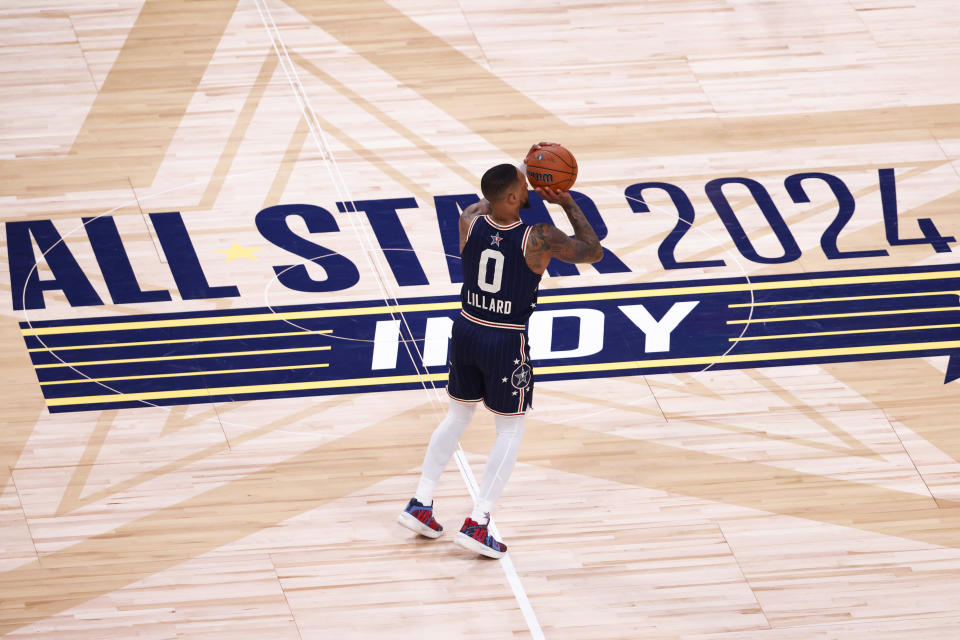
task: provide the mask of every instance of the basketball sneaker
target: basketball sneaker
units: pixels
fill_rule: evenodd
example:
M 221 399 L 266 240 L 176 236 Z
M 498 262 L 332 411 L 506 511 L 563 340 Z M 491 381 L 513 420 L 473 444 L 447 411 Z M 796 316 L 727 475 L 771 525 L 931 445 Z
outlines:
M 404 510 L 398 517 L 398 523 L 407 528 L 423 536 L 430 538 L 437 538 L 441 536 L 443 532 L 443 527 L 433 518 L 433 508 L 432 503 L 428 506 L 422 504 L 413 497 L 409 502 Z
M 488 533 L 488 525 L 478 523 L 467 516 L 463 525 L 454 540 L 456 544 L 466 549 L 485 556 L 496 559 L 502 558 L 506 554 L 507 546 L 496 539 Z

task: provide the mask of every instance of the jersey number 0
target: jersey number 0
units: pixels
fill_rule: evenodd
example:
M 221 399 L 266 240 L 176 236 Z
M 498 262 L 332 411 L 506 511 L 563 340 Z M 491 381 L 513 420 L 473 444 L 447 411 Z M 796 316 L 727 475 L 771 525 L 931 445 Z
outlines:
M 482 253 L 480 257 L 478 276 L 478 285 L 481 290 L 490 293 L 496 293 L 501 289 L 504 261 L 504 256 L 501 252 L 487 247 Z M 488 272 L 488 264 L 492 259 L 494 263 L 492 282 L 487 280 Z

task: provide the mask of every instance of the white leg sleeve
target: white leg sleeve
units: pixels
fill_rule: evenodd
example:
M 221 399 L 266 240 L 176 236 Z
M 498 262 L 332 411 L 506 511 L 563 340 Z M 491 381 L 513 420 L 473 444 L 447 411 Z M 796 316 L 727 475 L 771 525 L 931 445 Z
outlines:
M 524 432 L 525 416 L 497 416 L 495 420 L 497 434 L 496 439 L 484 470 L 478 501 L 473 515 L 478 516 L 490 512 L 498 499 L 514 467 L 517 458 L 521 440 Z M 482 522 L 475 517 L 472 519 Z
M 431 504 L 435 487 L 456 448 L 461 435 L 468 425 L 476 408 L 476 403 L 467 403 L 451 400 L 447 415 L 433 433 L 423 461 L 421 476 L 415 497 L 420 502 L 425 505 Z

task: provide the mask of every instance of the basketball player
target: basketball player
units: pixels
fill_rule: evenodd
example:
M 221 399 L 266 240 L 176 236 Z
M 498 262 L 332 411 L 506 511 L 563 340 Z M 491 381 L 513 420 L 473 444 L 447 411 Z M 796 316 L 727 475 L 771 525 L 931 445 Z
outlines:
M 451 399 L 448 414 L 433 433 L 427 449 L 416 494 L 398 518 L 400 524 L 424 536 L 437 539 L 444 529 L 433 517 L 433 490 L 454 452 L 461 435 L 469 423 L 478 402 L 494 413 L 497 436 L 484 470 L 478 500 L 453 542 L 467 549 L 492 558 L 502 558 L 508 547 L 488 533 L 489 514 L 514 467 L 524 427 L 524 414 L 531 405 L 533 385 L 525 323 L 535 308 L 541 275 L 553 257 L 572 263 L 594 263 L 604 254 L 596 234 L 569 193 L 541 187 L 535 190 L 545 201 L 562 206 L 576 234 L 571 238 L 548 222 L 529 226 L 520 221 L 519 210 L 528 206 L 528 189 L 525 174 L 512 164 L 500 164 L 486 171 L 481 180 L 482 201 L 468 207 L 459 219 L 460 243 L 464 282 L 461 291 L 462 314 L 454 321 L 449 349 L 450 370 L 447 391 Z M 533 146 L 530 152 L 556 144 L 542 142 Z

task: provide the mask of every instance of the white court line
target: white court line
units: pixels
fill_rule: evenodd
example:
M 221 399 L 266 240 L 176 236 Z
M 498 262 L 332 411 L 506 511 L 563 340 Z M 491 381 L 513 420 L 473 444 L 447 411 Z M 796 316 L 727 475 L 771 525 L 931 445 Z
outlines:
M 285 45 L 283 38 L 270 10 L 265 1 L 254 0 L 256 7 L 281 66 L 293 90 L 302 114 L 307 124 L 314 142 L 321 153 L 331 181 L 338 196 L 344 204 L 353 202 L 349 187 L 341 171 L 313 107 Z M 387 270 L 382 265 L 380 257 L 376 250 L 377 245 L 369 232 L 356 221 L 355 206 L 353 211 L 345 211 L 346 216 L 359 240 L 363 255 L 381 293 L 381 297 L 388 305 L 391 297 L 396 304 L 398 299 L 396 294 L 387 295 L 388 281 L 386 276 Z M 436 412 L 438 395 L 428 395 L 428 400 Z M 408 355 L 415 367 L 417 362 L 410 350 L 409 345 L 405 344 Z M 412 336 L 405 316 L 400 312 L 400 320 Z M 427 391 L 427 384 L 423 382 L 423 388 Z M 394 314 L 389 312 L 393 320 Z
M 295 94 L 302 113 L 307 122 L 314 140 L 323 155 L 338 195 L 344 203 L 352 202 L 348 186 L 330 147 L 326 144 L 326 138 L 315 116 L 315 111 L 301 82 L 266 0 L 253 0 L 286 76 Z M 545 637 L 515 568 L 508 554 L 499 561 L 534 640 L 544 640 Z M 367 231 L 354 220 L 356 212 L 345 212 L 360 240 L 368 263 L 381 291 L 384 301 L 389 303 L 387 295 L 388 281 L 374 265 L 371 255 L 377 255 L 373 250 L 374 245 Z M 478 491 L 476 479 L 465 458 L 459 443 L 454 458 L 472 499 L 476 504 Z M 439 391 L 431 380 L 433 398 L 424 381 L 423 385 L 432 405 L 439 397 Z M 491 517 L 489 528 L 495 537 L 500 536 Z M 416 341 L 411 341 L 422 365 L 423 359 Z M 404 314 L 398 311 L 402 323 L 407 327 L 408 333 L 412 336 Z M 421 375 L 417 363 L 407 346 L 407 350 L 417 371 Z

